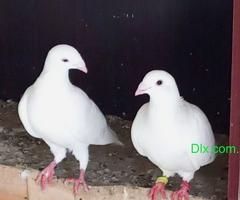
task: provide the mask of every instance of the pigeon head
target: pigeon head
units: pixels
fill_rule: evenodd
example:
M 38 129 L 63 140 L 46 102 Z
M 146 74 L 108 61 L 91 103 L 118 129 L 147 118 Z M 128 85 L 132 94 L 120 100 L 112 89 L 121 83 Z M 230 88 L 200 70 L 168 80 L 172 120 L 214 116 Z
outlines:
M 61 45 L 54 46 L 48 53 L 45 63 L 44 68 L 48 70 L 60 70 L 77 69 L 87 73 L 87 69 L 84 61 L 79 53 L 76 49 L 71 46 L 64 44 L 59 44 Z
M 173 77 L 168 73 L 166 71 L 160 70 L 153 70 L 146 74 L 142 81 L 139 85 L 135 93 L 135 96 L 143 94 L 147 94 L 151 97 L 158 96 L 156 97 L 162 98 L 172 96 L 179 96 L 179 92 L 175 81 Z

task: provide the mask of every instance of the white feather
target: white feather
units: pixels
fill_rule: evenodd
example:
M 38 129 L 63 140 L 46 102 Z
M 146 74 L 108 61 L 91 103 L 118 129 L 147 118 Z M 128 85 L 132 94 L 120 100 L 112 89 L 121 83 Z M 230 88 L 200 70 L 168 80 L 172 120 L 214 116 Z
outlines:
M 146 103 L 140 108 L 133 122 L 131 133 L 132 140 L 135 147 L 140 154 L 147 157 L 162 170 L 165 176 L 172 176 L 176 173 L 183 177 L 183 180 L 189 181 L 194 177 L 194 172 L 202 166 L 207 164 L 213 161 L 216 156 L 212 153 L 191 153 L 191 145 L 195 143 L 199 145 L 209 146 L 207 150 L 211 150 L 215 144 L 214 138 L 210 123 L 204 113 L 196 106 L 187 102 L 180 97 L 178 89 L 174 79 L 171 75 L 164 71 L 159 70 L 155 70 L 150 72 L 145 76 L 136 93 L 144 94 L 143 93 L 149 94 L 150 98 L 150 102 Z M 158 85 L 156 81 L 162 81 L 162 84 Z
M 69 80 L 68 73 L 69 69 L 79 69 L 85 72 L 87 72 L 84 61 L 79 53 L 73 47 L 66 45 L 58 45 L 51 49 L 48 54 L 45 63 L 43 71 L 33 85 L 28 88 L 24 94 L 19 104 L 19 116 L 27 132 L 34 137 L 41 138 L 49 145 L 57 163 L 61 161 L 65 157 L 66 149 L 72 150 L 75 156 L 81 163 L 81 168 L 85 170 L 88 160 L 88 148 L 89 144 L 95 144 L 102 145 L 110 143 L 120 143 L 117 138 L 116 134 L 107 125 L 105 118 L 101 112 L 91 99 L 79 88 L 71 84 Z

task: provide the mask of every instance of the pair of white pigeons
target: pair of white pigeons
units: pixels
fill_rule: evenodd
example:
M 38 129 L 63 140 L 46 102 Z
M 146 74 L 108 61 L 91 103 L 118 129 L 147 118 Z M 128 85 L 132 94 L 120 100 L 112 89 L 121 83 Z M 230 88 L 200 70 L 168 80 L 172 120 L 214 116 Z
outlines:
M 86 73 L 88 72 L 84 61 L 79 53 L 76 49 L 68 45 L 63 44 L 53 47 L 48 53 L 45 62 L 43 70 L 33 85 L 27 88 L 19 103 L 18 109 L 20 118 L 27 132 L 34 137 L 41 138 L 46 142 L 54 156 L 54 160 L 40 173 L 37 179 L 37 183 L 41 183 L 42 190 L 45 190 L 47 179 L 50 185 L 53 184 L 52 178 L 54 171 L 54 167 L 65 158 L 67 150 L 72 151 L 73 154 L 80 163 L 80 174 L 79 179 L 68 178 L 65 182 L 75 182 L 74 189 L 75 196 L 77 196 L 79 185 L 82 184 L 86 192 L 88 188 L 84 178 L 85 171 L 87 167 L 89 154 L 88 151 L 89 144 L 102 145 L 113 143 L 123 145 L 118 139 L 114 131 L 108 126 L 104 117 L 100 110 L 88 96 L 79 88 L 71 84 L 69 80 L 69 69 L 78 69 Z M 132 139 L 134 146 L 141 155 L 145 156 L 163 171 L 163 176 L 158 178 L 155 185 L 150 191 L 149 196 L 152 200 L 156 200 L 160 190 L 163 198 L 166 198 L 165 190 L 164 188 L 168 181 L 168 177 L 172 176 L 176 173 L 180 175 L 183 179 L 180 190 L 173 193 L 172 200 L 177 196 L 179 200 L 183 198 L 188 199 L 188 192 L 190 188 L 189 182 L 194 176 L 195 171 L 201 167 L 213 161 L 216 156 L 212 153 L 191 153 L 191 144 L 196 144 L 207 146 L 211 149 L 215 142 L 210 123 L 203 112 L 196 106 L 187 102 L 181 98 L 174 78 L 167 72 L 160 70 L 155 70 L 148 73 L 138 87 L 135 95 L 146 94 L 150 95 L 150 101 L 142 106 L 139 110 L 133 122 L 131 133 Z

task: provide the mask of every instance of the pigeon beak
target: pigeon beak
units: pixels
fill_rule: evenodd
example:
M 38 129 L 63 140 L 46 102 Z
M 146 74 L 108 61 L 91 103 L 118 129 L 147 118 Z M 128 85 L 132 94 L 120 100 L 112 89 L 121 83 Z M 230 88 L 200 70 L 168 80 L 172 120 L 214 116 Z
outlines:
M 88 71 L 87 67 L 86 67 L 85 63 L 81 63 L 73 65 L 77 68 L 76 69 L 83 71 L 85 73 L 89 72 Z
M 144 92 L 150 88 L 152 87 L 150 87 L 146 84 L 142 82 L 141 82 L 138 87 L 135 93 L 135 97 L 136 96 L 146 93 Z
M 84 73 L 88 73 L 88 70 L 86 66 L 82 67 L 81 67 L 78 69 L 84 72 Z

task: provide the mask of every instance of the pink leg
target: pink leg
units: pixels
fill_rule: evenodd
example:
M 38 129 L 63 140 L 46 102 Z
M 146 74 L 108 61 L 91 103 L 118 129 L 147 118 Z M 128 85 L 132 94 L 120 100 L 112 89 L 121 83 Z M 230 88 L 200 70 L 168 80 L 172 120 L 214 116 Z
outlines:
M 84 179 L 84 177 L 85 173 L 83 169 L 82 170 L 81 168 L 80 173 L 79 179 L 70 178 L 66 179 L 65 183 L 74 182 L 75 182 L 74 191 L 75 196 L 77 196 L 78 192 L 79 185 L 82 184 L 84 188 L 85 191 L 89 190 L 88 189 L 88 187 Z
M 36 181 L 37 184 L 40 184 L 41 181 L 42 190 L 45 191 L 46 185 L 46 180 L 48 176 L 49 178 L 49 184 L 52 185 L 53 183 L 52 178 L 54 171 L 54 169 L 57 164 L 55 160 L 49 164 L 39 175 Z
M 172 195 L 171 200 L 174 200 L 176 196 L 178 196 L 178 200 L 182 200 L 183 196 L 185 199 L 186 200 L 188 200 L 188 192 L 190 189 L 191 188 L 188 182 L 187 181 L 183 181 L 181 185 L 181 189 L 177 191 L 175 191 Z
M 165 183 L 161 182 L 156 183 L 155 185 L 151 190 L 148 196 L 150 199 L 155 200 L 157 199 L 157 197 L 159 190 L 161 191 L 163 199 L 166 199 L 165 187 Z

